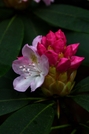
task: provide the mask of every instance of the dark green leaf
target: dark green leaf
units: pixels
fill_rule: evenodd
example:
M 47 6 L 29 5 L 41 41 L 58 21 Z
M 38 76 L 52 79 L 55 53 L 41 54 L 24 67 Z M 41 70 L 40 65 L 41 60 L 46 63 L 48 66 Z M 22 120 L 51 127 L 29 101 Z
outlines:
M 89 90 L 89 77 L 88 77 L 84 79 L 78 83 L 75 87 L 74 92 L 76 95 L 72 96 L 72 99 L 82 107 L 88 111 L 89 113 L 89 92 L 88 94 Z
M 86 94 L 82 95 L 77 95 L 73 97 L 71 98 L 82 107 L 89 112 L 89 93 L 88 95 Z
M 20 50 L 22 44 L 23 38 L 24 29 L 23 26 L 22 21 L 17 17 L 13 17 L 13 18 L 9 20 L 3 21 L 0 23 L 0 76 L 6 73 L 11 66 L 13 60 L 16 59 L 17 56 Z
M 26 43 L 30 45 L 31 45 L 34 38 L 39 35 L 44 35 L 49 31 L 50 27 L 47 23 L 41 20 L 39 20 L 36 16 L 36 18 L 29 15 L 29 16 L 22 17 L 23 23 L 24 23 L 25 31 L 24 40 L 24 44 L 26 44 Z
M 34 12 L 36 15 L 45 21 L 55 26 L 71 30 L 79 32 L 82 32 L 89 33 L 89 10 L 86 10 L 81 8 L 68 5 L 64 5 L 60 4 L 58 5 L 52 5 L 48 8 L 49 7 L 43 7 L 36 10 Z
M 13 81 L 9 79 L 4 77 L 5 78 L 0 78 L 0 115 L 3 115 L 14 111 L 24 106 L 28 103 L 28 100 L 24 94 L 25 93 L 20 93 L 15 91 L 12 86 L 13 82 Z
M 66 32 L 67 40 L 68 40 L 68 44 L 79 43 L 80 43 L 77 54 L 75 54 L 81 56 L 85 57 L 85 58 L 82 64 L 87 65 L 89 66 L 89 34 L 82 33 L 72 32 Z
M 75 93 L 82 93 L 86 92 L 84 93 L 89 92 L 89 77 L 86 78 L 82 80 L 76 85 L 74 89 Z
M 51 106 L 53 105 L 51 104 L 47 105 L 38 103 L 39 104 L 35 104 L 27 106 L 20 110 L 16 112 L 12 115 L 4 122 L 0 128 L 0 133 L 3 134 L 49 134 L 52 123 L 53 122 L 54 112 Z

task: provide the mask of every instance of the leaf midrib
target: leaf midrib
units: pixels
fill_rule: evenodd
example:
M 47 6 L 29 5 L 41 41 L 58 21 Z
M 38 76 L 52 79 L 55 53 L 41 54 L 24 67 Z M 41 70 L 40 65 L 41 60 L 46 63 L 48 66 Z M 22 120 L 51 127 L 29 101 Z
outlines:
M 5 30 L 2 35 L 1 39 L 0 40 L 0 45 L 5 35 L 11 24 L 14 20 L 16 16 L 14 16 L 8 24 Z
M 31 123 L 44 111 L 48 108 L 54 104 L 52 103 L 48 105 L 44 108 L 35 116 L 34 117 L 31 121 L 30 119 L 30 121 L 23 129 L 20 133 L 21 134 L 22 134 Z

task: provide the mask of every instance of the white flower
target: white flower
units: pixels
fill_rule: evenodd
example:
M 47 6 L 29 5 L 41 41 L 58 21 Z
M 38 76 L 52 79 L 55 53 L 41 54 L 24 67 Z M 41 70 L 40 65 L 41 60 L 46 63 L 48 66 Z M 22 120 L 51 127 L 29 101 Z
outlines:
M 12 67 L 15 72 L 20 75 L 20 76 L 15 79 L 13 83 L 14 89 L 18 91 L 22 92 L 26 91 L 29 86 L 31 87 L 31 91 L 34 91 L 43 84 L 45 77 L 48 73 L 49 69 L 49 63 L 47 57 L 44 55 L 40 56 L 33 50 L 35 49 L 31 49 L 33 48 L 27 44 L 23 47 L 22 52 L 23 57 L 22 55 L 22 57 L 18 57 L 18 59 L 14 61 L 13 62 Z

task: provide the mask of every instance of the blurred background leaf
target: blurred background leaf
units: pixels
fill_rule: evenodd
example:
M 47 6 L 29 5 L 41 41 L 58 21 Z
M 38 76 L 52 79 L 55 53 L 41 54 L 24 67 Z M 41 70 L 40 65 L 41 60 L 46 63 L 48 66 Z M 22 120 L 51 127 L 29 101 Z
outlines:
M 25 30 L 23 44 L 29 43 L 27 44 L 32 45 L 32 42 L 35 37 L 39 35 L 44 35 L 48 33 L 51 28 L 52 30 L 52 27 L 45 22 L 39 19 L 37 19 L 39 18 L 33 15 L 26 15 L 24 16 L 20 16 L 23 22 Z
M 89 77 L 86 77 L 86 78 L 80 81 L 74 88 L 74 92 L 75 94 L 84 93 L 88 93 L 89 91 Z
M 59 4 L 60 5 L 55 4 L 53 6 L 52 4 L 49 8 L 45 7 L 39 8 L 36 10 L 34 10 L 34 13 L 40 18 L 50 24 L 54 26 L 63 28 L 74 31 L 80 32 L 89 33 L 89 11 L 85 9 L 74 6 Z
M 89 94 L 84 94 L 80 95 L 77 95 L 71 98 L 73 99 L 73 100 L 83 108 L 89 112 Z
M 0 116 L 14 111 L 21 108 L 22 107 L 28 104 L 29 101 L 26 99 L 28 97 L 23 93 L 21 93 L 14 90 L 12 85 L 13 83 L 13 82 L 10 78 L 6 78 L 5 76 L 1 78 L 0 79 Z
M 16 16 L 11 19 L 4 21 L 3 20 L 0 24 L 0 76 L 4 75 L 9 69 L 11 66 L 13 60 L 16 59 L 16 58 L 18 55 L 21 48 L 22 43 L 24 34 L 24 29 L 22 21 L 17 17 Z
M 89 112 L 89 77 L 86 78 L 82 80 L 75 86 L 72 94 L 73 96 L 72 95 L 72 99 L 82 107 Z M 75 95 L 73 95 L 73 94 L 74 94 Z

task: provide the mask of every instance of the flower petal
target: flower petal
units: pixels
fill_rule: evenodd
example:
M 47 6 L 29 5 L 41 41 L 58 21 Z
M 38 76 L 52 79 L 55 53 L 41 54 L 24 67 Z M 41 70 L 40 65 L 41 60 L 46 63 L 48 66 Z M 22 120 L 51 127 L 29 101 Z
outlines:
M 57 40 L 56 40 L 54 44 L 52 46 L 53 50 L 57 53 L 63 52 L 64 50 L 65 45 L 63 41 L 64 40 L 59 39 Z
M 72 69 L 76 70 L 80 65 L 84 59 L 84 57 L 72 56 L 71 59 L 71 67 L 70 65 L 71 69 Z
M 54 65 L 55 66 L 57 62 L 58 58 L 58 54 L 57 54 L 53 51 L 51 50 L 49 50 L 44 54 L 48 57 L 49 63 L 52 67 Z
M 43 54 L 40 58 L 41 63 L 40 61 L 40 67 L 43 72 L 44 75 L 42 76 L 46 76 L 48 73 L 49 69 L 49 65 L 48 58 L 44 55 Z M 43 62 L 42 63 L 42 61 L 43 61 Z
M 30 85 L 31 85 L 32 80 L 31 76 L 28 80 L 28 78 L 24 78 L 23 76 L 20 76 L 16 78 L 13 82 L 14 89 L 21 92 L 25 92 Z
M 27 58 L 31 61 L 35 63 L 37 62 L 37 57 L 39 57 L 39 55 L 27 44 L 23 47 L 22 52 L 23 56 Z
M 51 3 L 52 2 L 54 1 L 52 0 L 43 0 L 46 5 L 49 6 Z
M 77 44 L 72 44 L 67 46 L 64 54 L 65 57 L 70 57 L 74 55 L 75 55 L 76 51 L 77 52 L 79 45 L 79 43 L 75 43 Z
M 44 47 L 45 46 L 40 43 L 38 43 L 37 47 L 37 51 L 39 54 L 40 55 L 44 54 L 46 52 L 46 48 Z
M 31 84 L 31 91 L 34 91 L 43 84 L 44 80 L 44 78 L 41 74 L 41 76 L 35 77 Z
M 13 61 L 12 66 L 12 70 L 13 68 L 14 72 L 21 75 L 21 74 L 25 74 L 24 73 L 21 68 L 24 66 L 22 65 L 28 65 L 29 64 L 28 59 L 29 58 L 21 57 L 17 59 L 18 60 Z
M 38 37 L 37 35 L 36 39 L 35 37 L 32 43 L 32 47 L 33 45 L 36 49 L 37 48 L 37 44 L 40 43 L 41 43 L 42 37 L 40 34 Z
M 51 30 L 46 36 L 46 40 L 47 46 L 52 46 L 54 43 L 56 39 L 55 35 Z
M 66 37 L 64 33 L 65 32 L 60 31 L 62 30 L 60 28 L 56 33 L 55 31 L 55 35 L 57 39 L 62 39 L 64 43 L 65 45 L 67 41 L 66 38 Z
M 70 60 L 66 58 L 61 58 L 57 66 L 57 70 L 61 72 L 64 72 L 68 70 L 70 66 Z

